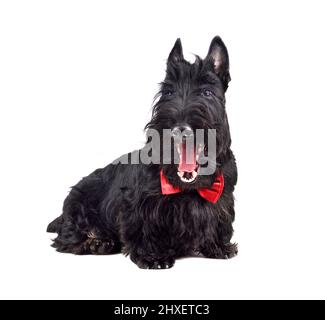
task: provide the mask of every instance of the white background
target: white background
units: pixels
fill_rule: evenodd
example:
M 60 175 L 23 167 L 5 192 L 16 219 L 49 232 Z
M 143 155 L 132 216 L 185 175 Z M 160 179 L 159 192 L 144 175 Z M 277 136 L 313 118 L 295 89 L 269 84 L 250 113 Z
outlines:
M 77 1 L 2 1 L 0 5 L 0 129 L 1 148 L 0 187 L 1 200 L 0 221 L 0 298 L 18 298 L 162 299 L 291 298 L 325 298 L 324 205 L 324 76 L 325 72 L 324 15 L 323 1 Z M 71 186 L 98 167 L 104 166 L 122 154 L 140 147 L 144 141 L 143 128 L 149 118 L 152 99 L 164 74 L 166 59 L 177 37 L 181 37 L 186 58 L 193 59 L 193 53 L 205 56 L 212 38 L 219 34 L 229 49 L 232 79 L 227 95 L 227 106 L 233 141 L 233 149 L 238 161 L 239 179 L 235 194 L 237 215 L 234 238 L 239 244 L 239 256 L 229 261 L 189 258 L 178 261 L 173 269 L 164 271 L 140 270 L 124 256 L 76 256 L 58 253 L 50 247 L 52 235 L 45 233 L 47 224 L 61 213 L 62 203 Z

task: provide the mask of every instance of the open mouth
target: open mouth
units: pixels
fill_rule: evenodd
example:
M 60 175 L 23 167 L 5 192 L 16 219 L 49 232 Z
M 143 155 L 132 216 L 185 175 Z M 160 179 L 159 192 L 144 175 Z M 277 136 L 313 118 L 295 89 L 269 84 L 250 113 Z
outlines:
M 180 179 L 184 183 L 193 183 L 197 180 L 199 173 L 198 174 L 199 169 L 198 160 L 200 155 L 203 150 L 203 148 L 200 144 L 197 149 L 193 144 L 188 144 L 184 141 L 176 146 L 177 151 L 179 155 L 179 160 L 178 171 L 177 173 Z

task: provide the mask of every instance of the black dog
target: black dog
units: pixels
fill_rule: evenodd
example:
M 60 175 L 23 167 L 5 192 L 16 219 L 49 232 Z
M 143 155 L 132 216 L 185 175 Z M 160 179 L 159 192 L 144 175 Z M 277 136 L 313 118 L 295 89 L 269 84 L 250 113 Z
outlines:
M 80 254 L 109 254 L 122 252 L 128 255 L 141 268 L 150 268 L 161 269 L 172 267 L 176 258 L 198 254 L 211 258 L 230 258 L 237 254 L 237 246 L 230 243 L 233 232 L 232 223 L 235 217 L 233 192 L 237 179 L 237 171 L 234 157 L 230 148 L 231 140 L 225 106 L 225 94 L 230 80 L 228 52 L 220 37 L 215 37 L 212 41 L 207 57 L 203 59 L 197 57 L 193 65 L 184 59 L 180 39 L 177 40 L 168 58 L 166 77 L 162 84 L 154 106 L 152 119 L 146 126 L 148 132 L 153 129 L 160 134 L 160 143 L 153 144 L 153 137 L 148 135 L 147 144 L 143 150 L 150 145 L 152 149 L 147 152 L 148 157 L 153 157 L 159 150 L 158 163 L 145 161 L 135 153 L 124 156 L 129 164 L 124 164 L 121 160 L 102 169 L 98 169 L 75 185 L 64 202 L 63 214 L 49 225 L 47 231 L 59 233 L 52 246 L 61 252 Z M 171 135 L 170 144 L 171 148 L 170 161 L 165 161 L 162 155 L 167 143 L 163 133 L 164 129 L 170 129 Z M 198 129 L 203 129 L 204 144 L 198 142 Z M 130 164 L 131 159 L 138 160 L 138 164 Z M 194 147 L 188 141 L 192 139 Z

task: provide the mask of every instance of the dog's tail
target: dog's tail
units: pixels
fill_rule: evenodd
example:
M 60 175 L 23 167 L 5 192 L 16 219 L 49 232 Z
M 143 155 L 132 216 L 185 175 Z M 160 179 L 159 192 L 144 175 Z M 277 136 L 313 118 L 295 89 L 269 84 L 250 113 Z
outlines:
M 60 216 L 50 223 L 47 228 L 47 232 L 52 233 L 58 233 L 63 222 L 63 217 L 62 215 Z

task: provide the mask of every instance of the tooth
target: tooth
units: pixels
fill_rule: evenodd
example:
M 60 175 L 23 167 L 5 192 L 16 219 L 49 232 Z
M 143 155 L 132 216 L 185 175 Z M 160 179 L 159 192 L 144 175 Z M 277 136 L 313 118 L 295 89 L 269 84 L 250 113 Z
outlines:
M 184 176 L 184 172 L 182 172 L 178 171 L 177 173 L 180 178 L 182 178 Z
M 193 178 L 193 181 L 197 176 L 198 174 L 195 170 L 192 174 Z

